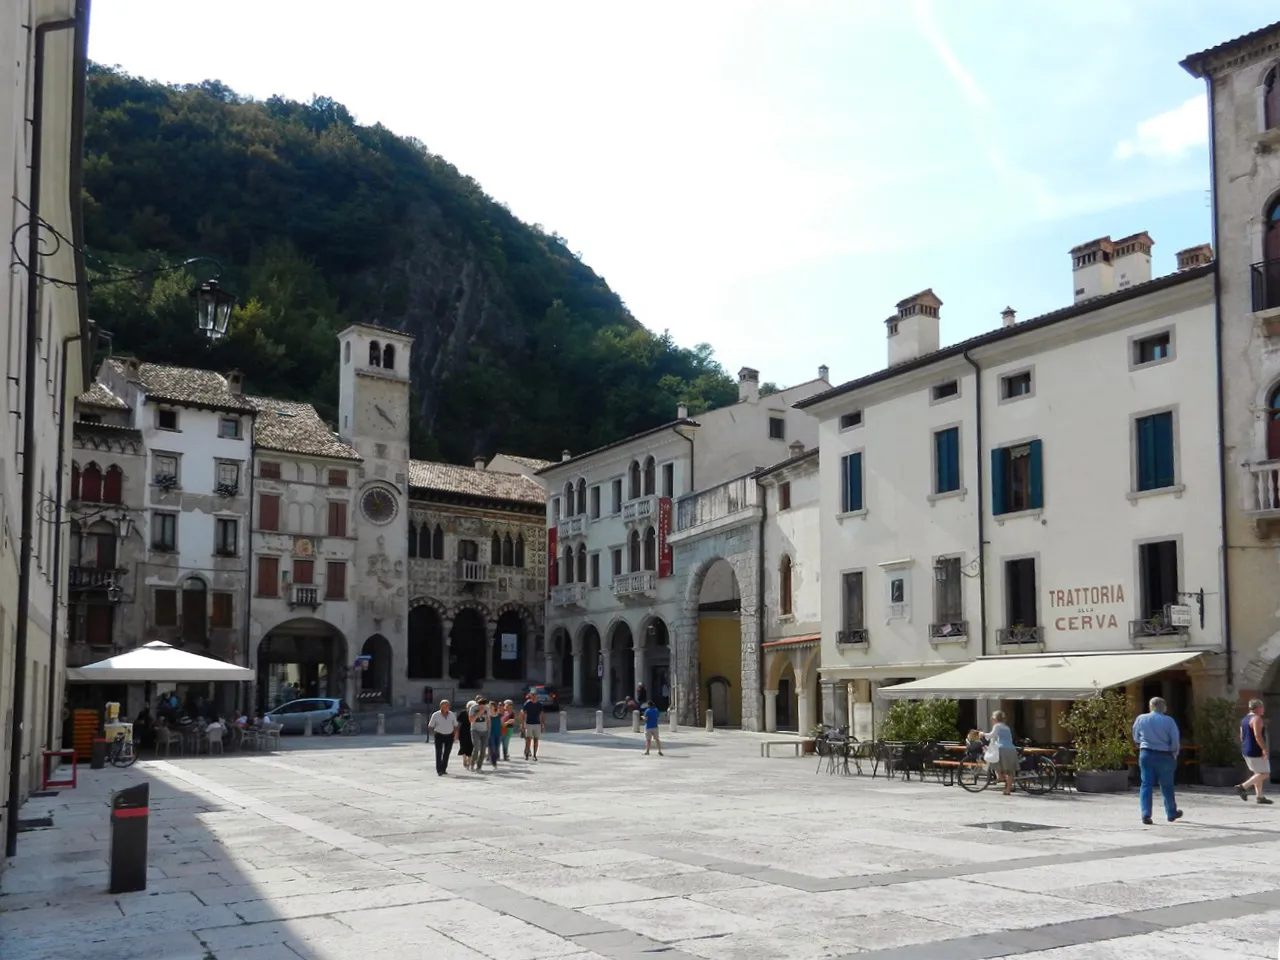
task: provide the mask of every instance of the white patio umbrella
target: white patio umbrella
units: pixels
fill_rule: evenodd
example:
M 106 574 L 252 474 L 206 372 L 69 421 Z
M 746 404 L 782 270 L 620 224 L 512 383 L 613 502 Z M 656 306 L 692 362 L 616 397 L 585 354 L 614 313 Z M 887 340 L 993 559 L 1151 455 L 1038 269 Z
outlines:
M 67 669 L 67 680 L 73 682 L 118 683 L 236 681 L 251 681 L 256 677 L 253 670 L 215 659 L 185 652 L 161 641 L 152 641 L 136 649 L 83 667 Z

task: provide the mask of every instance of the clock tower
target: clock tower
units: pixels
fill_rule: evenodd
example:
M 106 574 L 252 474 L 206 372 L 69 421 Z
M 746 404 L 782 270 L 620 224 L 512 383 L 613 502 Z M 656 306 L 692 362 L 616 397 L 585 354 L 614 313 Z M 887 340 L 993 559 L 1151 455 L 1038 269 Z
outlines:
M 407 534 L 411 336 L 388 328 L 355 323 L 338 334 L 340 358 L 339 435 L 363 457 L 362 469 L 355 485 L 354 509 L 347 534 L 356 540 L 348 601 L 355 604 L 356 635 L 348 637 L 350 663 L 364 653 L 372 659 L 352 677 L 355 697 L 371 709 L 380 703 L 398 706 L 410 701 L 406 679 L 408 592 L 408 553 Z

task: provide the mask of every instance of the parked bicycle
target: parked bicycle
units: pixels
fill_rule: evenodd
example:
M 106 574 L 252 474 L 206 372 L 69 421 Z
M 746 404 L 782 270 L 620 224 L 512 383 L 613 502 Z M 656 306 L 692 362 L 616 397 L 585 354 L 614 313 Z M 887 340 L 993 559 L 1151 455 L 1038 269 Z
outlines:
M 358 735 L 361 731 L 361 724 L 348 711 L 336 715 L 322 722 L 319 729 L 321 734 L 327 736 L 336 734 L 350 736 Z
M 108 762 L 117 767 L 129 767 L 136 761 L 137 757 L 132 740 L 127 739 L 124 732 L 119 732 L 113 741 L 108 745 L 106 757 Z
M 628 697 L 615 703 L 613 707 L 612 714 L 615 719 L 620 720 L 625 719 L 631 715 L 633 711 L 642 710 L 641 706 L 635 698 L 628 696 Z
M 1056 788 L 1058 780 L 1058 768 L 1051 758 L 1044 755 L 1027 755 L 1020 752 L 1019 769 L 1014 778 L 1014 785 L 1030 795 L 1041 795 Z M 998 780 L 994 766 L 980 759 L 965 758 L 956 773 L 956 781 L 968 792 L 981 792 Z

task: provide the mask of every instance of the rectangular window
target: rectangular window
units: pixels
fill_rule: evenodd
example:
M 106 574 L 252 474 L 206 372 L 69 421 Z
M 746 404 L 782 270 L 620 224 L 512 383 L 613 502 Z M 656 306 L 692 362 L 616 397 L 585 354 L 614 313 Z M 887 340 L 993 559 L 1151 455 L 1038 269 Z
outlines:
M 86 641 L 90 646 L 109 647 L 113 645 L 113 606 L 109 604 L 89 604 L 86 610 Z
M 343 537 L 347 536 L 347 502 L 331 501 L 328 503 L 327 528 L 328 536 Z
M 963 621 L 963 598 L 961 562 L 959 557 L 939 558 L 935 566 L 935 591 L 934 596 L 935 622 L 941 624 Z
M 342 561 L 328 561 L 326 567 L 326 580 L 325 599 L 330 600 L 343 600 L 346 596 L 346 563 Z
M 222 556 L 233 557 L 238 554 L 238 520 L 229 518 L 215 518 L 215 554 Z
M 340 470 L 332 469 L 328 471 L 328 485 L 332 487 L 348 487 L 348 471 L 344 469 Z
M 1171 358 L 1171 334 L 1166 331 L 1133 342 L 1133 354 L 1132 362 L 1134 366 L 1144 365 Z
M 611 489 L 611 514 L 617 514 L 621 512 L 622 500 L 622 492 L 623 486 L 621 478 L 612 480 Z
M 88 424 L 98 424 L 102 423 L 102 417 L 98 414 L 92 414 L 82 413 L 77 416 L 78 421 Z
M 784 481 L 778 485 L 778 510 L 790 509 L 791 505 L 791 485 L 789 481 Z
M 259 477 L 265 479 L 280 479 L 281 475 L 280 462 L 266 461 L 259 462 Z
M 1177 542 L 1172 540 L 1141 544 L 1139 550 L 1142 614 L 1145 619 L 1164 615 L 1166 606 L 1179 603 L 1179 579 Z
M 1174 486 L 1176 482 L 1175 471 L 1173 412 L 1164 412 L 1138 418 L 1134 421 L 1135 426 L 1137 490 L 1142 491 L 1156 490 Z
M 314 581 L 314 561 L 310 560 L 294 559 L 292 565 L 292 581 L 296 584 L 311 585 Z
M 845 455 L 842 459 L 841 464 L 842 473 L 841 482 L 842 497 L 841 504 L 842 512 L 846 513 L 864 510 L 862 452 Z
M 157 410 L 157 425 L 158 429 L 167 430 L 178 430 L 178 418 L 177 411 L 173 409 L 162 409 Z
M 839 425 L 841 430 L 845 430 L 860 426 L 863 421 L 862 411 L 858 410 L 843 414 L 840 418 Z
M 215 628 L 230 628 L 234 626 L 233 615 L 233 594 L 223 592 L 213 592 L 212 597 L 212 613 L 211 626 Z
M 593 587 L 599 587 L 600 583 L 600 557 L 598 553 L 594 553 L 589 556 L 590 568 L 589 586 Z
M 475 540 L 458 540 L 457 549 L 457 559 L 464 561 L 475 562 L 479 562 L 479 545 Z
M 785 439 L 785 419 L 781 417 L 770 417 L 768 427 L 770 439 L 781 440 Z
M 590 491 L 590 501 L 589 514 L 591 519 L 599 519 L 601 510 L 601 493 L 599 485 L 592 487 Z
M 240 439 L 240 418 L 228 417 L 219 418 L 219 423 L 218 434 L 220 438 L 229 439 Z
M 232 462 L 218 461 L 216 465 L 217 469 L 217 485 L 223 492 L 239 491 L 240 468 L 239 464 Z
M 280 520 L 279 513 L 280 499 L 278 495 L 262 494 L 259 497 L 259 516 L 258 521 L 260 530 L 267 531 L 278 531 L 280 527 Z
M 935 495 L 958 491 L 961 487 L 960 472 L 959 427 L 951 427 L 934 433 L 935 447 Z
M 1039 626 L 1037 601 L 1036 562 L 1034 558 L 1022 558 L 1005 562 L 1006 624 L 1008 628 L 1034 628 Z
M 1039 439 L 1027 443 L 992 450 L 992 512 L 997 515 L 1043 508 L 1043 466 L 1042 443 Z
M 177 514 L 169 513 L 152 513 L 152 545 L 153 549 L 165 551 L 172 551 L 176 549 Z
M 171 484 L 176 485 L 178 481 L 179 459 L 176 455 L 156 453 L 153 457 L 153 468 L 152 475 L 154 483 L 163 486 Z
M 257 560 L 257 595 L 263 597 L 279 597 L 279 560 L 275 557 L 260 556 Z
M 615 548 L 611 550 L 612 568 L 612 576 L 615 577 L 621 576 L 623 572 L 623 552 L 621 548 Z
M 1001 399 L 1008 400 L 1032 396 L 1032 374 L 1029 370 L 1017 373 L 1008 375 L 1001 378 Z
M 662 468 L 662 496 L 670 498 L 674 496 L 674 463 L 665 463 Z
M 155 589 L 154 594 L 154 622 L 156 627 L 176 627 L 178 622 L 177 603 L 177 591 L 172 589 Z
M 842 617 L 843 629 L 847 634 L 865 629 L 865 616 L 863 582 L 863 573 L 859 571 L 844 573 L 842 579 L 842 598 L 843 602 Z
M 959 392 L 958 381 L 953 380 L 935 385 L 932 389 L 932 398 L 935 402 L 951 398 L 957 396 Z
M 554 497 L 551 501 L 551 520 L 553 524 L 557 522 L 560 517 L 561 509 L 560 497 Z

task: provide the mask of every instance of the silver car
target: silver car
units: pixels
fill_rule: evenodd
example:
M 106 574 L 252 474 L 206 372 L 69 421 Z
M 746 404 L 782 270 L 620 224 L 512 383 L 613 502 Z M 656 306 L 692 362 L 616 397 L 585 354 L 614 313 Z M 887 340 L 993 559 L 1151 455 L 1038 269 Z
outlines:
M 281 731 L 288 733 L 301 733 L 305 730 L 307 717 L 310 715 L 313 733 L 319 734 L 321 724 L 345 710 L 343 702 L 336 698 L 305 698 L 287 702 L 269 712 L 264 718 L 267 723 L 281 723 Z

